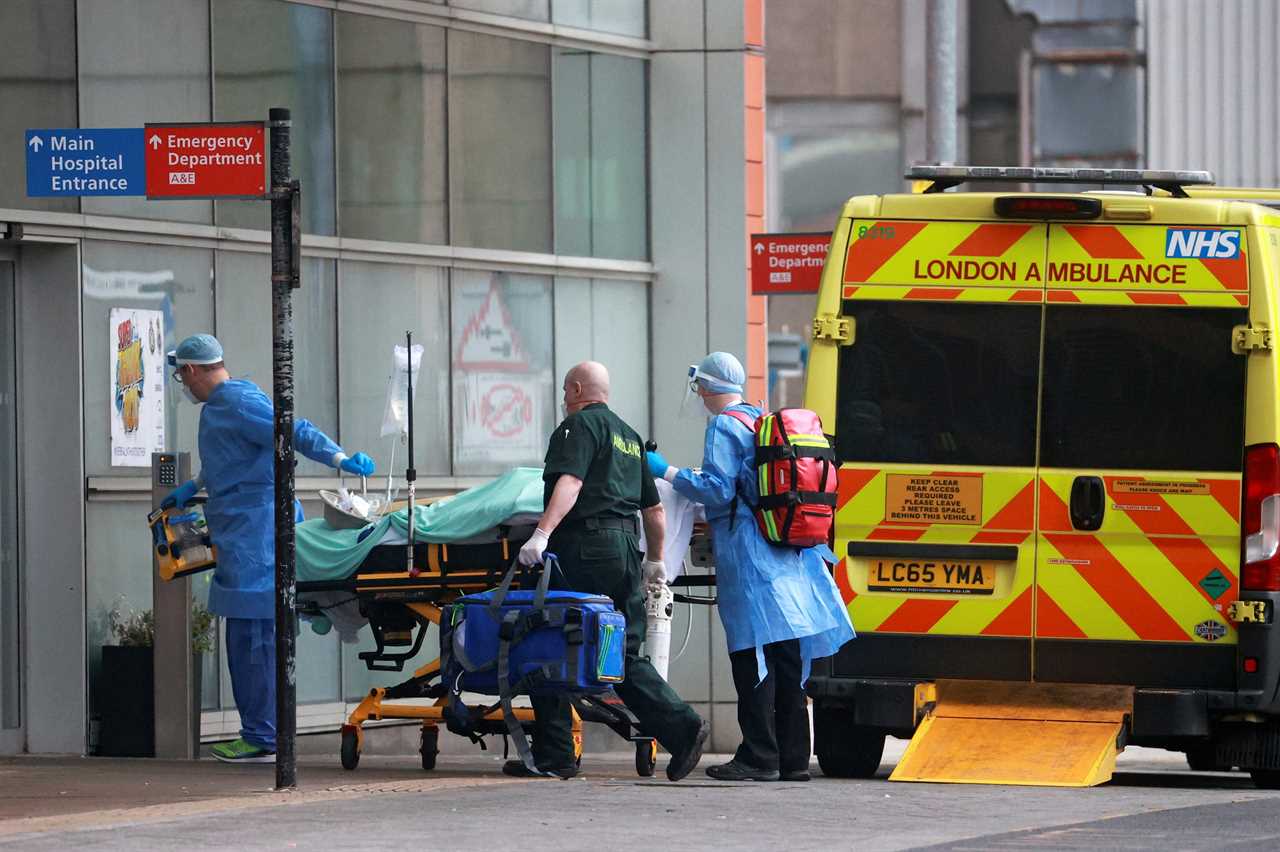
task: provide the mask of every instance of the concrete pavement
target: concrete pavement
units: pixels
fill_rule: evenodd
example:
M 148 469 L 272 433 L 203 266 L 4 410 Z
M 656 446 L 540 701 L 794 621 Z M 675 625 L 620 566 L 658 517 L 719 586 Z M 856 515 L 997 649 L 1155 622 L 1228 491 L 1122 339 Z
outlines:
M 24 758 L 0 761 L 0 848 L 55 849 L 84 846 L 104 849 L 279 848 L 378 849 L 436 845 L 452 849 L 583 850 L 643 843 L 667 850 L 784 848 L 790 850 L 949 848 L 954 849 L 1023 848 L 1218 848 L 1235 843 L 1268 846 L 1280 844 L 1280 793 L 1255 790 L 1245 774 L 1189 773 L 1180 755 L 1135 747 L 1121 756 L 1117 778 L 1108 786 L 1083 790 L 952 785 L 889 784 L 883 780 L 904 746 L 892 740 L 878 779 L 858 782 L 817 777 L 808 784 L 720 784 L 697 772 L 679 784 L 635 777 L 630 753 L 589 754 L 584 775 L 572 781 L 507 779 L 499 773 L 500 757 L 489 752 L 441 756 L 438 770 L 423 774 L 416 758 L 365 756 L 357 772 L 343 772 L 334 757 L 307 757 L 299 767 L 300 791 L 271 793 L 272 768 L 141 761 Z

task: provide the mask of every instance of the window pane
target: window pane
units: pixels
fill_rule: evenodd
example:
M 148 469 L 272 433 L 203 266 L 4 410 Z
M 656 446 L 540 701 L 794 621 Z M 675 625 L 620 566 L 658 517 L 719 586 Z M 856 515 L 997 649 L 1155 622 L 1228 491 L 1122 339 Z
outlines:
M 645 150 L 646 106 L 644 61 L 558 49 L 555 61 L 555 127 L 556 253 L 637 260 L 647 258 L 647 218 Z
M 454 245 L 545 252 L 551 251 L 550 54 L 546 45 L 449 30 L 449 136 L 450 226 Z
M 595 359 L 606 364 L 611 376 L 610 406 L 629 424 L 642 435 L 649 436 L 649 391 L 650 385 L 648 303 L 647 284 L 631 281 L 596 280 L 593 285 L 592 333 Z
M 552 366 L 552 305 L 550 280 L 544 276 L 455 270 L 452 275 L 452 346 L 455 474 L 460 475 L 501 474 L 516 465 L 540 465 L 545 453 L 547 437 L 557 421 Z
M 311 6 L 267 0 L 213 0 L 214 119 L 220 121 L 265 120 L 271 107 L 291 108 L 291 159 L 293 176 L 302 180 L 303 228 L 308 233 L 328 235 L 335 233 L 335 188 L 333 50 L 332 16 L 329 11 Z M 267 229 L 269 225 L 269 204 L 259 201 L 220 201 L 216 203 L 217 224 L 230 227 Z
M 598 360 L 609 369 L 611 381 L 610 407 L 642 435 L 648 435 L 650 371 L 648 335 L 648 286 L 640 282 L 557 278 L 555 282 L 555 360 L 553 394 L 558 396 L 560 383 L 569 368 L 585 360 Z
M 303 257 L 302 287 L 293 291 L 295 414 L 308 420 L 335 440 L 339 440 L 337 409 L 336 300 L 335 261 Z M 216 289 L 217 334 L 225 349 L 228 368 L 236 378 L 251 380 L 270 398 L 273 393 L 273 336 L 269 254 L 225 251 L 218 253 Z M 333 476 L 333 468 L 298 455 L 297 475 Z
M 82 330 L 84 364 L 85 466 L 87 475 L 125 475 L 150 476 L 147 468 L 111 468 L 110 431 L 113 381 L 111 351 L 114 342 L 109 320 L 111 308 L 130 307 L 162 311 L 164 322 L 164 342 L 157 341 L 156 356 L 169 350 L 187 335 L 214 330 L 211 250 L 85 240 L 82 249 Z M 199 407 L 188 403 L 174 382 L 165 381 L 165 435 L 167 449 L 195 452 Z
M 1168 308 L 1089 308 L 1050 306 L 1046 316 L 1041 465 L 1045 467 L 1159 470 L 1240 471 L 1242 462 L 1245 375 L 1246 359 L 1232 353 L 1229 343 L 1233 326 L 1247 323 L 1247 310 Z
M 402 476 L 407 465 L 406 446 L 392 437 L 381 437 L 387 390 L 393 359 L 393 346 L 405 344 L 405 331 L 413 331 L 413 342 L 425 346 L 414 392 L 415 465 L 419 474 L 446 475 L 450 472 L 448 440 L 449 422 L 447 273 L 443 268 L 383 263 L 343 262 L 340 266 L 339 303 L 339 332 L 340 428 L 343 444 L 348 452 L 363 451 L 375 458 L 380 476 L 392 469 L 391 458 L 394 443 L 394 472 Z
M 488 13 L 504 15 L 540 21 L 548 21 L 548 0 L 450 0 L 450 6 Z
M 647 12 L 645 0 L 552 0 L 552 21 L 557 24 L 643 38 L 647 33 Z
M 646 125 L 645 64 L 642 60 L 594 54 L 591 58 L 592 216 L 593 256 L 644 260 L 647 256 Z
M 447 243 L 446 197 L 445 30 L 356 14 L 338 15 L 339 147 L 341 162 L 339 196 L 341 229 L 343 236 L 404 242 Z
M 152 605 L 152 565 L 151 542 L 145 526 L 146 503 L 113 501 L 109 502 L 90 501 L 85 504 L 86 540 L 93 543 L 86 550 L 86 607 L 91 715 L 101 688 L 101 646 L 121 644 L 112 635 L 109 626 L 110 611 L 115 608 L 123 615 L 150 610 Z
M 837 398 L 837 453 L 841 461 L 1018 466 L 1035 464 L 1034 439 L 1041 310 L 1039 305 L 950 305 L 845 300 L 843 314 L 856 318 L 856 343 L 841 349 Z
M 148 122 L 207 122 L 210 116 L 209 21 L 207 0 L 118 0 L 110 3 L 81 3 L 79 10 L 80 121 L 85 127 L 140 127 Z M 211 223 L 212 209 L 210 201 L 153 201 L 131 198 L 88 198 L 83 201 L 84 213 Z
M 555 252 L 564 255 L 592 256 L 591 203 L 590 54 L 586 52 L 557 50 L 555 57 L 554 79 L 555 215 Z
M 27 128 L 65 128 L 78 126 L 77 105 L 75 33 L 75 0 L 7 0 L 0 4 L 0 31 L 5 37 L 5 47 L 0 53 L 0 92 L 4 93 L 0 119 L 0 207 L 75 212 L 79 210 L 78 199 L 73 197 L 47 198 L 27 198 L 25 178 L 25 154 L 21 142 Z

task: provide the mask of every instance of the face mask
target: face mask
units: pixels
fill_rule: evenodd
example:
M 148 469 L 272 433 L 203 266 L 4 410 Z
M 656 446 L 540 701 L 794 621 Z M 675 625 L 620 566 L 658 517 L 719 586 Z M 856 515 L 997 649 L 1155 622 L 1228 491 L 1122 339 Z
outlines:
M 187 385 L 183 384 L 182 389 L 184 397 L 192 404 L 200 404 L 200 400 L 196 397 Z
M 560 411 L 562 416 L 562 420 L 568 418 L 569 414 L 567 407 L 567 404 L 562 401 L 560 405 Z
M 717 416 L 717 412 L 712 409 L 708 404 L 706 399 L 704 397 L 702 400 L 702 406 L 704 411 L 708 417 L 713 417 Z

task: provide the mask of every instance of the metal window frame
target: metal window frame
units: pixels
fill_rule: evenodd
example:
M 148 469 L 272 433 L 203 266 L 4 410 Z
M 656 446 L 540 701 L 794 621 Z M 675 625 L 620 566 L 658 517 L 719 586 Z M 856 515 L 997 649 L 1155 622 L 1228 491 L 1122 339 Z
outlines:
M 647 59 L 656 49 L 656 44 L 649 39 L 465 9 L 447 5 L 426 4 L 415 0 L 288 0 L 293 3 L 318 7 L 338 12 L 361 14 L 543 43 L 559 46 Z

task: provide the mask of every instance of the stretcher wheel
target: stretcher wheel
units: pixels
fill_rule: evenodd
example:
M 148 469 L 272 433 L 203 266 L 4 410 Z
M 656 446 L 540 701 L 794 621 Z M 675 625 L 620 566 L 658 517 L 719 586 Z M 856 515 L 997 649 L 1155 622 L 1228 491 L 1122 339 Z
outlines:
M 653 739 L 636 741 L 635 762 L 637 774 L 641 777 L 651 777 L 655 774 L 657 759 L 657 742 Z
M 421 763 L 424 771 L 430 771 L 436 768 L 438 751 L 439 731 L 437 727 L 424 727 L 421 732 L 420 747 Z
M 342 767 L 347 770 L 355 770 L 359 763 L 361 751 L 359 737 L 356 731 L 344 729 L 341 736 L 341 748 L 340 753 Z

